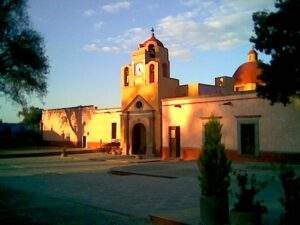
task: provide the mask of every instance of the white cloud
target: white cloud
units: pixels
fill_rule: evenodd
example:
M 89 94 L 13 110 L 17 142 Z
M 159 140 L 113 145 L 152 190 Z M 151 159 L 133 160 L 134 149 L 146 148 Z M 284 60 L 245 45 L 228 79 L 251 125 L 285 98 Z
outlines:
M 96 30 L 101 30 L 104 24 L 104 22 L 100 21 L 94 24 L 95 31 Z
M 100 52 L 101 50 L 102 49 L 98 47 L 96 43 L 90 43 L 92 44 L 88 44 L 83 47 L 83 50 L 89 52 Z
M 201 3 L 201 1 L 204 2 L 204 0 L 180 0 L 181 4 L 188 6 L 193 6 L 197 5 Z
M 96 40 L 91 43 L 84 46 L 83 50 L 90 52 L 107 52 L 116 53 L 125 52 L 127 53 L 132 51 L 137 48 L 137 45 L 142 42 L 142 40 L 146 39 L 148 33 L 145 29 L 138 27 L 134 28 L 132 28 L 126 31 L 122 34 L 115 37 L 110 37 L 104 40 Z
M 130 7 L 131 3 L 128 1 L 119 1 L 119 2 L 103 5 L 101 8 L 105 11 L 109 13 L 115 13 L 120 11 L 121 10 L 128 10 Z
M 85 10 L 83 13 L 83 15 L 88 17 L 93 16 L 96 12 L 92 9 L 87 9 L 89 10 Z
M 188 48 L 184 48 L 181 46 L 177 44 L 171 44 L 168 48 L 170 52 L 170 58 L 174 59 L 175 58 L 183 60 L 190 60 L 192 57 L 192 55 L 189 49 Z
M 253 0 L 249 1 L 239 0 L 222 0 L 217 3 L 215 1 L 203 0 L 189 0 L 181 2 L 188 7 L 191 7 L 191 10 L 174 16 L 168 16 L 159 20 L 157 26 L 161 38 L 169 43 L 175 44 L 182 49 L 188 49 L 192 50 L 194 48 L 207 49 L 205 50 L 214 49 L 223 50 L 232 48 L 244 43 L 248 42 L 253 28 L 252 15 L 253 12 L 266 9 L 271 9 L 273 6 L 273 0 Z
M 190 59 L 195 49 L 209 50 L 211 49 L 224 50 L 236 47 L 243 44 L 248 43 L 253 28 L 252 15 L 253 12 L 268 9 L 273 9 L 273 0 L 253 0 L 249 1 L 239 0 L 220 0 L 217 4 L 215 1 L 203 0 L 191 0 L 185 2 L 186 6 L 189 10 L 176 15 L 170 15 L 158 20 L 156 26 L 156 37 L 161 40 L 168 49 L 171 57 L 186 60 Z M 128 53 L 138 48 L 136 46 L 150 36 L 148 28 L 137 27 L 129 29 L 118 36 L 92 42 L 84 47 L 85 51 L 111 52 L 115 53 L 124 52 Z M 110 4 L 109 12 L 116 12 Z
M 105 46 L 100 49 L 104 52 L 120 53 L 119 52 L 121 51 L 120 48 L 114 46 L 112 47 Z

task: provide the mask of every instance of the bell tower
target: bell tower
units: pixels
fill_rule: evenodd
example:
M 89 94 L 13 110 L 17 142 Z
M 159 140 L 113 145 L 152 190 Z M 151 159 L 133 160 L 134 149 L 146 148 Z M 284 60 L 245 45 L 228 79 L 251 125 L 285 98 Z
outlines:
M 162 127 L 161 118 L 161 99 L 165 97 L 171 97 L 175 95 L 173 92 L 176 88 L 171 88 L 172 92 L 168 91 L 168 88 L 174 86 L 175 79 L 170 78 L 170 67 L 168 49 L 164 47 L 163 43 L 156 38 L 152 27 L 150 38 L 138 45 L 138 49 L 132 52 L 131 57 L 131 63 L 122 66 L 121 71 L 121 108 L 122 112 L 121 125 L 121 145 L 123 154 L 137 154 L 160 155 L 161 149 L 161 131 Z
M 156 108 L 158 103 L 154 97 L 159 97 L 159 91 L 160 85 L 159 85 L 162 81 L 162 77 L 166 78 L 170 78 L 170 66 L 168 54 L 168 49 L 155 37 L 153 27 L 150 32 L 152 32 L 151 37 L 139 45 L 138 49 L 132 52 L 131 59 L 131 63 L 126 65 L 122 66 L 121 71 L 121 79 L 122 101 L 122 109 L 127 106 L 134 96 L 140 95 L 146 99 L 152 106 Z

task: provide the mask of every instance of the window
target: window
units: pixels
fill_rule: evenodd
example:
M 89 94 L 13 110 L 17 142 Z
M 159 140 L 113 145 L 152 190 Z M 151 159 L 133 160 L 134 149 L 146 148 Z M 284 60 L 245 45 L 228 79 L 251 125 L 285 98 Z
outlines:
M 118 123 L 112 123 L 111 126 L 111 137 L 112 139 L 116 139 L 117 124 Z
M 163 63 L 162 68 L 163 66 L 163 76 L 165 77 L 169 77 L 168 74 L 168 68 L 166 63 Z
M 257 155 L 259 152 L 259 122 L 258 118 L 244 118 L 242 119 L 238 119 L 238 145 L 240 154 L 251 155 Z
M 139 109 L 143 107 L 143 103 L 141 101 L 137 101 L 135 105 L 137 109 L 138 108 Z
M 125 67 L 124 72 L 124 86 L 128 86 L 129 84 L 129 79 L 128 81 L 129 75 L 129 71 L 128 67 Z
M 153 64 L 151 64 L 149 70 L 149 81 L 150 83 L 154 83 L 155 77 L 154 75 L 155 71 L 154 70 L 155 68 Z
M 241 154 L 245 154 L 254 155 L 255 151 L 255 124 L 241 124 L 240 131 L 240 136 L 241 150 Z

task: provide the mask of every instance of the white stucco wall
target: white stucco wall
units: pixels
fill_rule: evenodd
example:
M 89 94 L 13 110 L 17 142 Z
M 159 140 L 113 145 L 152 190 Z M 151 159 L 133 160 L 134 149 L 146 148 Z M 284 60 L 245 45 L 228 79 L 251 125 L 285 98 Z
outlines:
M 249 121 L 258 121 L 259 127 L 259 147 L 260 151 L 269 152 L 300 152 L 300 101 L 298 100 L 285 107 L 281 104 L 270 105 L 268 101 L 256 97 L 256 93 L 251 93 L 246 93 L 233 95 L 213 97 L 200 97 L 186 98 L 166 99 L 162 100 L 163 141 L 163 146 L 167 148 L 169 143 L 168 136 L 168 126 L 180 126 L 181 138 L 181 147 L 201 148 L 203 136 L 203 126 L 208 120 L 211 115 L 219 118 L 222 125 L 222 134 L 223 142 L 228 150 L 238 150 L 238 120 Z

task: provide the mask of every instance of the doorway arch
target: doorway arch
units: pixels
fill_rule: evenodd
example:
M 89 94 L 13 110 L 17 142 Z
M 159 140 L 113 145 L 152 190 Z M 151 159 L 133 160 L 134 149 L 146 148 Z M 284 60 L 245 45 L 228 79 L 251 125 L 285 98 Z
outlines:
M 138 124 L 135 124 L 132 130 L 132 154 L 146 154 L 146 130 L 145 126 L 141 123 L 136 123 Z

